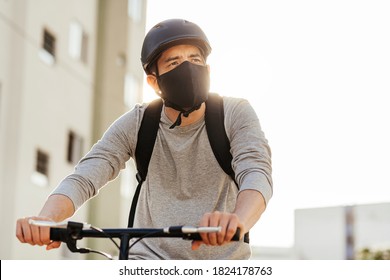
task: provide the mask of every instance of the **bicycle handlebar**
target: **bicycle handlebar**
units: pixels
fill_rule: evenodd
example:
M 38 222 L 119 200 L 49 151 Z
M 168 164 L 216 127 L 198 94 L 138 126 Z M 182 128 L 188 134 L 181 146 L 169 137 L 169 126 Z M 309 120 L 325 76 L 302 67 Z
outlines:
M 90 226 L 92 225 L 69 221 L 70 222 L 58 224 L 48 222 L 31 220 L 31 224 L 42 226 L 50 226 L 50 239 L 54 241 L 60 241 L 66 243 L 68 248 L 71 252 L 86 253 L 94 252 L 109 257 L 106 253 L 104 253 L 86 248 L 77 248 L 77 240 L 85 238 L 111 238 L 109 239 L 120 238 L 119 255 L 119 259 L 128 259 L 129 245 L 130 239 L 135 238 L 181 238 L 187 240 L 201 240 L 200 232 L 207 233 L 220 231 L 220 227 L 200 227 L 178 226 L 163 228 L 108 228 L 100 229 Z M 240 233 L 240 229 L 237 230 L 231 241 L 239 241 Z
M 164 229 L 148 228 L 104 228 L 102 232 L 89 229 L 80 231 L 77 236 L 74 236 L 70 238 L 78 237 L 75 239 L 90 238 L 107 238 L 108 236 L 112 238 L 120 238 L 124 235 L 128 235 L 132 238 L 154 238 L 158 237 L 167 238 L 181 238 L 187 240 L 201 240 L 200 232 L 191 232 L 187 233 L 178 231 L 174 232 L 164 232 Z M 69 233 L 68 229 L 64 228 L 50 228 L 50 239 L 54 241 L 58 241 L 67 242 L 69 238 Z M 238 230 L 233 237 L 231 241 L 238 241 L 239 237 L 240 231 Z M 215 232 L 214 230 L 209 232 Z

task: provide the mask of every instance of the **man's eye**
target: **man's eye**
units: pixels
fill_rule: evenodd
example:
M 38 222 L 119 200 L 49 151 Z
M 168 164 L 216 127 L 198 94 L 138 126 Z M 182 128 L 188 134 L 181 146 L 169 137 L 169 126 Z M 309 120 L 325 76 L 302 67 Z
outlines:
M 197 58 L 192 59 L 192 62 L 198 64 L 202 64 L 203 63 L 201 59 Z
M 167 66 L 177 66 L 178 64 L 178 62 L 177 61 L 173 61 Z

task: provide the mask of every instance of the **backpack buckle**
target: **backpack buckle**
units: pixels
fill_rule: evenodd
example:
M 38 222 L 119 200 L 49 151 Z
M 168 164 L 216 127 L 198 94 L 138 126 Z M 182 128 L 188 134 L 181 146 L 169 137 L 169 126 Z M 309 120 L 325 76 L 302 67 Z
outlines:
M 142 175 L 141 177 L 140 173 L 137 173 L 136 176 L 136 178 L 138 182 L 139 183 L 143 182 Z

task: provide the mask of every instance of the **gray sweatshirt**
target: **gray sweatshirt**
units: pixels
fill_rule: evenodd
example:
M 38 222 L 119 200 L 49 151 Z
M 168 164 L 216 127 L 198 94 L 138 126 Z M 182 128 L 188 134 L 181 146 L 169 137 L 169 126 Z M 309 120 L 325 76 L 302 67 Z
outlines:
M 249 103 L 244 99 L 224 97 L 225 127 L 230 142 L 233 159 L 232 163 L 239 189 L 228 175 L 221 168 L 214 156 L 207 135 L 204 118 L 187 126 L 169 129 L 172 123 L 165 114 L 163 109 L 155 145 L 149 166 L 147 177 L 141 189 L 136 212 L 134 227 L 154 227 L 158 228 L 176 225 L 197 225 L 205 212 L 221 211 L 233 212 L 238 192 L 249 189 L 260 191 L 267 204 L 272 195 L 271 153 L 255 112 Z M 66 177 L 52 193 L 67 195 L 73 202 L 76 210 L 90 198 L 98 194 L 99 189 L 116 177 L 129 159 L 134 157 L 138 131 L 147 104 L 143 104 L 126 113 L 113 123 L 102 137 L 76 167 L 74 173 Z M 242 241 L 229 243 L 223 246 L 201 246 L 199 250 L 192 251 L 190 241 L 173 238 L 144 238 L 131 249 L 129 258 L 138 259 L 248 259 L 251 253 L 250 246 Z

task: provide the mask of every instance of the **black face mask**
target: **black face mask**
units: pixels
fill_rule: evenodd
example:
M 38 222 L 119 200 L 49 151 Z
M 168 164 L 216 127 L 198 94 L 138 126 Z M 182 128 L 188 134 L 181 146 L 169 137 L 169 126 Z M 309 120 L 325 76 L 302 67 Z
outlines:
M 161 91 L 161 96 L 165 102 L 165 105 L 181 112 L 180 113 L 175 123 L 171 128 L 181 124 L 181 117 L 182 113 L 186 118 L 192 112 L 200 108 L 201 104 L 207 100 L 210 86 L 210 79 L 207 67 L 202 65 L 198 65 L 185 61 L 174 69 L 157 77 L 158 84 Z

